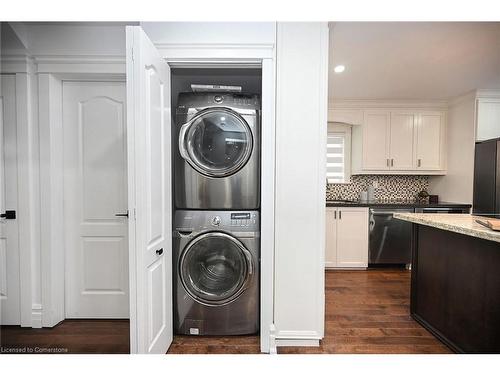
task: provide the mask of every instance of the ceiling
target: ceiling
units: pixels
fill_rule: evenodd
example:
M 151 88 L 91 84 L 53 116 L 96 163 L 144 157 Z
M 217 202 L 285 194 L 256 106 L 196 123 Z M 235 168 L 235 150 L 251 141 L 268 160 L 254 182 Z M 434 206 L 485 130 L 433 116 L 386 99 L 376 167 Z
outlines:
M 341 22 L 330 24 L 330 47 L 329 92 L 330 100 L 339 98 L 354 99 L 449 99 L 463 94 L 475 89 L 500 89 L 500 23 L 446 22 Z M 337 74 L 333 72 L 333 67 L 342 63 L 346 68 L 343 73 Z

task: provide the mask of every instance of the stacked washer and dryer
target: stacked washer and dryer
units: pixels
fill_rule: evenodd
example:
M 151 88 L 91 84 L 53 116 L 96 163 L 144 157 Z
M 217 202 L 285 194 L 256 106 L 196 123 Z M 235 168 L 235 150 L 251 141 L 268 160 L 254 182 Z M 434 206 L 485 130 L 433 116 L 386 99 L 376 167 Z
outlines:
M 174 328 L 177 334 L 200 335 L 236 335 L 257 333 L 259 329 L 260 271 L 260 117 L 261 104 L 259 95 L 252 94 L 211 92 L 188 92 L 179 94 L 176 114 L 174 143 L 174 184 L 175 206 L 173 238 L 174 284 Z

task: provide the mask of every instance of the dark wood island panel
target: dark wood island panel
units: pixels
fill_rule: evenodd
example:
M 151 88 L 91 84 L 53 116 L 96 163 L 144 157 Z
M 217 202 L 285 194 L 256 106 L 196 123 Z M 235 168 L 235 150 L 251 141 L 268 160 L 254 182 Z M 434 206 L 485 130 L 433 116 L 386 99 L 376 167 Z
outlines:
M 453 350 L 460 353 L 500 353 L 500 243 L 419 224 L 413 224 L 413 252 L 411 286 L 411 300 L 410 309 L 412 317 L 420 323 Z

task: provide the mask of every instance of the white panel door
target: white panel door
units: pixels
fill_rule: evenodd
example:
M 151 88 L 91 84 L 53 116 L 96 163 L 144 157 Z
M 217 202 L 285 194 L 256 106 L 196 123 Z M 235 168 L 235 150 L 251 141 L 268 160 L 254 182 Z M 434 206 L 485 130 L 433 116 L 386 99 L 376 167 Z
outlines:
M 65 306 L 66 318 L 129 318 L 128 251 L 128 223 L 126 217 L 116 216 L 127 212 L 126 122 L 125 117 L 126 90 L 124 82 L 63 82 L 64 177 L 65 265 Z
M 129 196 L 130 208 L 134 207 L 136 212 L 135 221 L 131 221 L 130 232 L 134 232 L 135 238 L 131 240 L 131 264 L 134 268 L 131 273 L 131 352 L 136 353 L 165 353 L 171 344 L 173 335 L 172 266 L 172 249 L 171 226 L 172 214 L 171 171 L 170 68 L 141 28 L 142 27 L 127 27 L 127 95 L 129 147 Z
M 430 112 L 426 113 L 421 113 L 418 119 L 416 131 L 416 165 L 417 169 L 430 170 L 436 170 L 443 169 L 442 152 L 441 148 L 444 134 L 443 135 L 444 117 L 442 113 L 435 113 Z
M 337 263 L 337 233 L 336 235 L 337 227 L 336 225 L 337 221 L 337 208 L 327 207 L 326 209 L 325 232 L 326 232 L 325 253 L 325 267 L 328 268 L 336 267 Z
M 363 125 L 362 160 L 364 170 L 384 170 L 389 169 L 388 159 L 389 143 L 390 113 L 383 111 L 367 111 L 365 114 L 365 120 Z
M 350 267 L 368 267 L 368 235 L 369 231 L 368 224 L 368 208 L 360 208 L 350 207 L 352 208 L 339 207 L 337 214 L 337 267 L 343 268 Z
M 414 128 L 415 116 L 413 113 L 395 112 L 391 112 L 390 131 L 390 168 L 396 170 L 410 170 L 414 169 L 414 141 L 413 143 L 414 135 Z
M 7 210 L 17 210 L 17 143 L 16 120 L 15 75 L 0 75 L 0 195 L 0 214 L 5 214 Z M 0 325 L 20 325 L 20 311 L 19 266 L 18 227 L 17 220 L 13 219 L 0 218 Z

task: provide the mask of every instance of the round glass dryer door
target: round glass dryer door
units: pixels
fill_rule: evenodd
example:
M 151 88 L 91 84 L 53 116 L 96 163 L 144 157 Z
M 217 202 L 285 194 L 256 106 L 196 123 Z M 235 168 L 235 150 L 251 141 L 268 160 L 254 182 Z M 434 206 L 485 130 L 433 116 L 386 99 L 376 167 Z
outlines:
M 244 291 L 253 271 L 251 255 L 241 242 L 227 234 L 214 232 L 201 235 L 193 240 L 182 253 L 179 266 L 179 272 L 181 281 L 188 294 L 197 301 L 206 305 L 221 305 L 229 303 L 234 300 Z
M 199 172 L 210 177 L 226 177 L 239 171 L 247 162 L 251 155 L 253 144 L 251 129 L 243 118 L 232 110 L 221 108 L 213 108 L 199 113 L 187 124 L 188 129 L 185 133 L 185 137 L 181 142 L 187 153 L 185 158 L 191 166 Z

